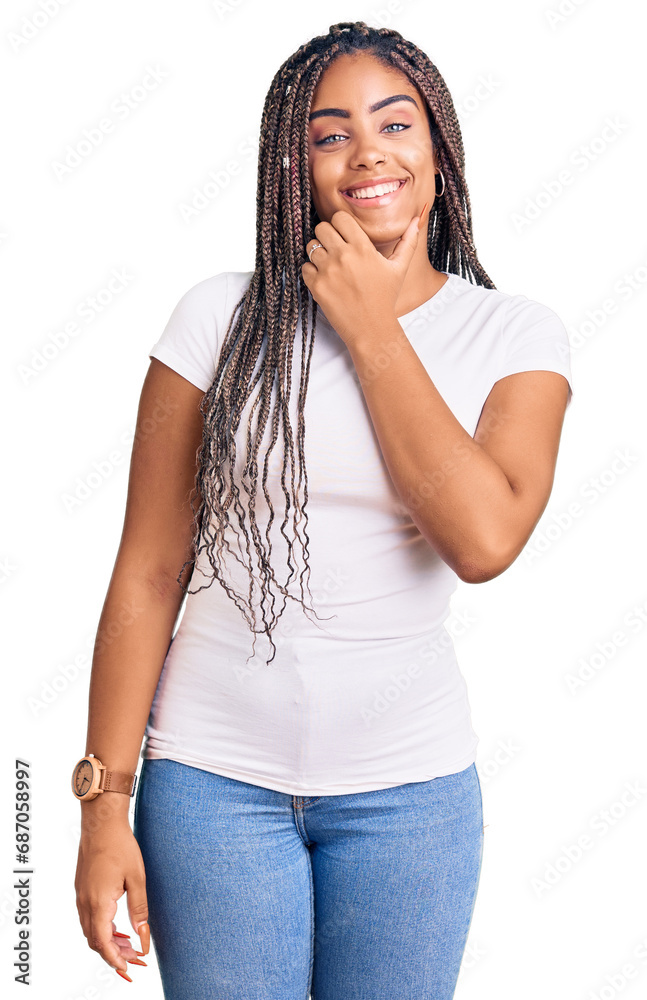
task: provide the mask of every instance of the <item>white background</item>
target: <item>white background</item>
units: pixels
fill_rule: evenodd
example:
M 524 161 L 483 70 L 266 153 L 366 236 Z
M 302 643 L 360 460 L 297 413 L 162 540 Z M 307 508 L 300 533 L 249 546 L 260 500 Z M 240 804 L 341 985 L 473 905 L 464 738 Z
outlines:
M 123 526 L 131 436 L 149 352 L 181 295 L 200 280 L 225 270 L 252 270 L 255 244 L 256 159 L 237 150 L 257 138 L 264 98 L 278 66 L 305 41 L 340 20 L 383 21 L 426 50 L 446 80 L 459 112 L 478 256 L 499 289 L 545 302 L 565 321 L 571 339 L 575 396 L 565 421 L 554 488 L 545 513 L 521 556 L 503 575 L 484 585 L 459 584 L 453 611 L 473 622 L 455 641 L 477 729 L 486 829 L 481 883 L 457 995 L 458 1000 L 605 1000 L 643 997 L 647 988 L 645 679 L 644 669 L 647 599 L 644 572 L 644 318 L 647 272 L 645 221 L 644 41 L 630 0 L 560 2 L 428 4 L 418 0 L 367 3 L 236 2 L 91 2 L 50 0 L 48 16 L 37 2 L 5 2 L 1 11 L 3 180 L 0 222 L 3 351 L 2 382 L 5 482 L 0 546 L 6 705 L 2 729 L 0 877 L 0 981 L 22 996 L 13 982 L 14 892 L 13 770 L 15 757 L 31 761 L 33 822 L 32 997 L 50 1000 L 130 995 L 160 999 L 161 986 L 152 950 L 148 970 L 131 966 L 133 985 L 125 984 L 85 943 L 76 912 L 74 886 L 80 808 L 70 793 L 70 770 L 85 748 L 90 651 Z M 108 114 L 116 126 L 74 169 L 57 178 L 55 164 Z M 180 211 L 234 157 L 242 167 L 189 223 Z M 110 112 L 112 101 L 141 83 L 152 66 L 165 77 L 123 121 Z M 114 268 L 129 275 L 126 286 L 86 322 L 76 310 L 107 286 Z M 80 331 L 35 371 L 35 359 L 73 319 Z M 67 501 L 97 462 L 107 475 L 73 508 Z M 116 926 L 131 930 L 122 896 Z M 574 846 L 585 835 L 589 846 L 578 859 Z M 579 674 L 589 677 L 572 691 L 567 680 Z

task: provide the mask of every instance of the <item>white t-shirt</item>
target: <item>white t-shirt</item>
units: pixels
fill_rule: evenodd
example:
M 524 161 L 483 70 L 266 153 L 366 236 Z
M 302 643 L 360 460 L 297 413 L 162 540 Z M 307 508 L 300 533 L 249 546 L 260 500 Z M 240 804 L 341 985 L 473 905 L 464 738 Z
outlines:
M 373 790 L 459 772 L 475 761 L 478 738 L 472 728 L 466 686 L 445 624 L 458 577 L 420 534 L 390 480 L 348 349 L 319 308 L 305 406 L 305 454 L 308 477 L 307 531 L 313 613 L 305 614 L 297 601 L 285 600 L 273 582 L 276 614 L 287 603 L 273 634 L 277 655 L 266 665 L 272 650 L 257 610 L 256 655 L 250 659 L 253 635 L 242 613 L 217 579 L 186 599 L 183 615 L 169 648 L 151 708 L 142 757 L 172 759 L 225 776 L 295 795 L 330 795 Z M 569 340 L 563 323 L 551 309 L 528 298 L 478 286 L 452 273 L 442 288 L 427 302 L 398 319 L 437 389 L 463 427 L 473 437 L 485 400 L 498 378 L 526 370 L 552 370 L 565 376 L 572 390 Z M 225 272 L 199 282 L 182 296 L 151 354 L 205 392 L 210 385 L 232 312 L 250 282 L 253 272 Z M 281 531 L 285 500 L 281 480 L 283 436 L 281 429 L 270 458 L 267 484 L 274 510 L 271 564 L 278 580 L 285 585 L 289 573 L 287 543 Z M 243 563 L 223 549 L 228 581 L 245 607 L 249 599 L 248 558 L 236 516 L 236 528 L 225 535 Z M 257 520 L 263 537 L 269 514 L 261 483 L 277 386 L 258 456 Z M 245 463 L 247 425 L 259 386 L 251 392 L 238 428 L 235 472 L 242 502 L 248 498 L 238 478 Z M 299 325 L 294 344 L 290 409 L 296 463 L 298 398 L 302 339 Z M 300 596 L 299 575 L 305 565 L 300 541 L 294 542 L 291 559 L 294 568 L 288 592 Z M 208 584 L 212 571 L 204 552 L 198 558 L 189 589 Z M 284 533 L 294 540 L 293 504 Z M 260 586 L 254 586 L 255 602 L 259 607 Z M 249 547 L 254 567 L 255 549 L 250 535 Z

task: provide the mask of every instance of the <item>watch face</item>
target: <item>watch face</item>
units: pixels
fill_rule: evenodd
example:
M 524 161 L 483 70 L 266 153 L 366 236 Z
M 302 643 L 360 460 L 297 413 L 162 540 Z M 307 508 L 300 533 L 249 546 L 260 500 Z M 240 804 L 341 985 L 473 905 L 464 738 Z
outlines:
M 74 788 L 77 796 L 82 797 L 89 791 L 92 786 L 93 778 L 93 767 L 89 761 L 83 760 L 78 765 L 74 773 Z

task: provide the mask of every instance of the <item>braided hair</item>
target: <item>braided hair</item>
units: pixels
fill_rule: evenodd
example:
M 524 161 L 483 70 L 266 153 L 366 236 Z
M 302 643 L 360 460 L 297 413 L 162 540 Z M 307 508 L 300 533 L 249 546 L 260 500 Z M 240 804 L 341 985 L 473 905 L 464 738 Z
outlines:
M 285 598 L 297 599 L 285 590 L 296 570 L 291 560 L 292 542 L 284 531 L 292 505 L 294 534 L 302 546 L 309 580 L 307 519 L 308 484 L 304 455 L 304 407 L 316 327 L 317 305 L 304 282 L 301 269 L 318 217 L 311 198 L 308 168 L 308 125 L 312 96 L 323 73 L 339 55 L 366 50 L 385 65 L 403 72 L 426 100 L 432 143 L 445 178 L 444 198 L 435 198 L 428 225 L 428 256 L 433 268 L 459 275 L 487 288 L 495 287 L 478 260 L 473 240 L 470 201 L 464 175 L 464 150 L 457 115 L 445 81 L 428 56 L 394 29 L 371 27 L 361 21 L 332 24 L 327 35 L 312 37 L 280 66 L 266 95 L 260 130 L 257 184 L 256 260 L 251 282 L 233 310 L 212 383 L 199 404 L 203 417 L 202 442 L 197 453 L 198 469 L 190 499 L 193 516 L 192 558 L 184 562 L 177 581 L 186 593 L 196 593 L 217 578 L 255 633 L 266 632 L 275 652 L 272 632 L 286 604 L 276 616 L 268 585 L 272 579 Z M 247 431 L 247 457 L 241 482 L 249 499 L 249 523 L 258 560 L 263 628 L 257 630 L 253 600 L 254 572 L 248 563 L 250 616 L 220 571 L 223 542 L 232 553 L 225 535 L 232 500 L 251 560 L 250 539 L 245 526 L 245 511 L 233 473 L 236 457 L 235 434 L 250 394 L 260 380 L 261 386 L 251 410 Z M 290 573 L 284 585 L 278 582 L 270 562 L 272 547 L 268 534 L 275 515 L 266 487 L 268 460 L 278 436 L 280 421 L 285 442 L 281 478 L 286 511 L 280 529 L 287 542 Z M 270 404 L 276 383 L 276 403 L 271 418 L 271 441 L 265 456 L 262 485 L 269 509 L 265 548 L 255 513 L 258 476 L 258 451 L 270 414 Z M 295 492 L 295 443 L 288 412 L 291 389 L 293 345 L 300 318 L 302 343 L 296 438 L 299 464 L 297 488 Z M 182 572 L 204 551 L 214 572 L 209 583 L 192 592 L 181 580 Z M 312 308 L 312 330 L 307 354 L 307 306 Z M 286 485 L 287 457 L 291 460 L 290 491 Z M 252 420 L 258 406 L 256 434 L 252 443 Z M 303 601 L 303 570 L 300 575 L 301 606 L 313 611 Z M 271 598 L 270 621 L 266 617 L 266 604 Z M 297 527 L 303 518 L 304 542 Z M 303 478 L 303 503 L 297 496 Z

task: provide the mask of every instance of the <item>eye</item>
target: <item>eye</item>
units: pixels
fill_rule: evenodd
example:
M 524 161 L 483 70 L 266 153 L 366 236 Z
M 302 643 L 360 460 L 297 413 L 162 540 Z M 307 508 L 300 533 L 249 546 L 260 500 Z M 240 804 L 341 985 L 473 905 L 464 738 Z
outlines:
M 328 140 L 339 138 L 346 138 L 348 137 L 338 134 L 330 134 L 315 142 L 315 145 L 333 145 Z M 412 127 L 408 124 L 396 122 L 385 126 L 385 130 L 398 126 L 398 131 Z M 399 134 L 397 133 L 388 133 L 391 134 Z
M 329 139 L 340 138 L 345 138 L 344 136 L 340 136 L 336 134 L 331 134 L 315 142 L 315 146 L 316 145 L 330 144 L 328 142 Z

